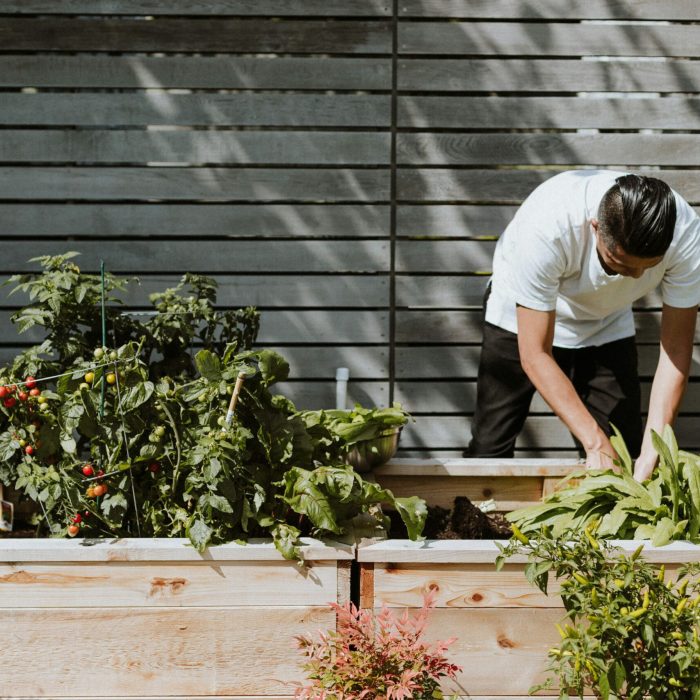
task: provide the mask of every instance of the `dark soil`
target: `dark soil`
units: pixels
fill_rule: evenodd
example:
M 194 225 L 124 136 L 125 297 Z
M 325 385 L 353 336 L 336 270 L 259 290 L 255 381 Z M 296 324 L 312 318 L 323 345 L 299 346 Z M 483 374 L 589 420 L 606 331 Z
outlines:
M 509 524 L 501 513 L 484 513 L 475 506 L 467 497 L 460 496 L 455 498 L 452 510 L 436 506 L 428 506 L 428 514 L 423 534 L 428 539 L 510 539 L 512 532 Z M 393 538 L 406 538 L 405 528 L 397 513 L 390 513 L 391 525 L 389 536 Z

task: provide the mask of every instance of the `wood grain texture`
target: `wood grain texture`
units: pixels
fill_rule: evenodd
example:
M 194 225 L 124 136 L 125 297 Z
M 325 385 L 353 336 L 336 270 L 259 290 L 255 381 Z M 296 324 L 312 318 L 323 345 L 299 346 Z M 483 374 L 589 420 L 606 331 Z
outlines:
M 564 4 L 556 0 L 539 0 L 536 4 L 519 2 L 521 0 L 402 0 L 399 12 L 402 17 L 491 18 L 546 19 L 623 19 L 692 20 L 698 18 L 698 7 L 692 0 L 571 0 Z
M 391 49 L 391 26 L 389 22 L 355 21 L 334 22 L 323 19 L 314 20 L 292 19 L 281 22 L 255 18 L 237 19 L 222 17 L 214 19 L 198 17 L 179 18 L 159 17 L 146 22 L 142 19 L 84 18 L 79 21 L 57 17 L 20 17 L 16 18 L 4 18 L 0 26 L 0 39 L 4 51 L 200 52 L 253 53 L 319 53 L 338 54 L 389 53 Z
M 489 22 L 428 22 L 399 24 L 399 52 L 407 54 L 433 54 L 438 46 L 441 54 L 515 56 L 671 56 L 696 57 L 700 48 L 693 26 L 647 24 L 631 32 L 628 27 L 604 24 Z
M 80 237 L 106 239 L 117 237 L 149 238 L 166 235 L 170 238 L 193 237 L 258 238 L 263 237 L 283 238 L 389 237 L 389 207 L 385 205 L 363 204 L 331 205 L 301 204 L 217 204 L 153 203 L 121 205 L 112 203 L 98 204 L 61 203 L 34 203 L 30 208 L 23 204 L 0 204 L 0 217 L 5 235 L 30 238 L 36 237 L 51 238 Z
M 258 93 L 218 94 L 211 93 L 189 94 L 172 94 L 164 92 L 152 92 L 111 94 L 107 93 L 76 93 L 4 93 L 0 106 L 0 125 L 25 126 L 152 126 L 159 125 L 176 126 L 252 126 L 381 127 L 388 128 L 390 117 L 390 97 L 385 95 L 270 94 Z
M 397 234 L 402 237 L 498 237 L 508 224 L 517 210 L 517 206 L 501 205 L 456 205 L 445 204 L 431 205 L 427 204 L 419 205 L 402 204 L 397 207 Z
M 398 163 L 408 165 L 505 165 L 509 164 L 532 165 L 540 164 L 591 165 L 607 165 L 624 164 L 628 166 L 671 165 L 696 166 L 698 162 L 697 152 L 700 147 L 700 136 L 693 134 L 598 134 L 593 138 L 589 135 L 575 134 L 474 134 L 411 133 L 397 135 Z
M 169 200 L 173 201 L 201 200 L 213 202 L 296 200 L 311 202 L 328 201 L 386 201 L 389 197 L 389 170 L 330 170 L 261 168 L 247 169 L 205 168 L 164 168 L 20 167 L 0 166 L 0 199 L 21 200 L 33 199 L 54 200 Z
M 398 67 L 398 88 L 404 91 L 472 91 L 476 92 L 503 91 L 524 93 L 621 92 L 697 92 L 700 81 L 700 68 L 695 61 L 678 60 L 670 61 L 652 61 L 629 58 L 622 60 L 586 60 L 547 58 L 518 59 L 494 57 L 488 59 L 452 58 L 401 58 Z
M 0 162 L 27 163 L 62 163 L 78 165 L 112 164 L 225 165 L 386 165 L 390 163 L 390 135 L 383 133 L 304 132 L 166 131 L 124 131 L 102 130 L 77 131 L 49 130 L 0 130 Z
M 390 6 L 386 0 L 171 0 L 165 5 L 158 0 L 4 0 L 2 8 L 3 12 L 26 14 L 35 14 L 54 13 L 58 14 L 157 15 L 264 15 L 283 16 L 287 15 L 356 16 L 386 16 L 390 14 Z
M 403 200 L 434 202 L 443 201 L 474 201 L 509 203 L 518 203 L 525 199 L 535 187 L 557 173 L 550 169 L 535 170 L 487 170 L 418 169 L 400 169 L 397 177 L 398 197 Z M 692 204 L 700 203 L 700 170 L 669 170 L 660 171 L 632 170 L 640 174 L 652 174 L 660 177 Z
M 700 111 L 700 98 L 671 96 L 662 98 L 572 97 L 535 97 L 529 96 L 501 97 L 429 96 L 400 96 L 398 103 L 398 126 L 411 128 L 494 129 L 500 128 L 576 129 L 695 129 Z
M 209 563 L 204 560 L 200 563 L 141 562 L 107 563 L 60 563 L 48 564 L 25 562 L 0 564 L 0 578 L 1 606 L 8 608 L 143 608 L 253 606 L 322 606 L 335 597 L 337 586 L 336 562 L 326 562 L 313 565 L 305 571 L 286 562 L 223 562 Z
M 378 467 L 372 472 L 377 478 L 410 476 L 431 478 L 438 477 L 469 477 L 489 479 L 507 477 L 542 478 L 547 479 L 564 477 L 574 470 L 580 468 L 580 464 L 574 460 L 550 459 L 484 458 L 439 459 L 435 458 L 419 459 L 406 459 L 394 458 L 384 465 Z
M 91 240 L 62 242 L 58 241 L 42 242 L 41 253 L 45 255 L 63 254 L 68 249 L 81 253 L 79 260 L 80 268 L 87 272 L 99 269 L 99 260 L 104 259 L 107 270 L 116 275 L 150 273 L 157 270 L 180 276 L 188 271 L 202 273 L 252 273 L 297 272 L 301 273 L 386 272 L 389 266 L 388 242 L 382 240 L 338 241 L 309 240 L 305 241 L 288 240 L 264 241 L 234 239 L 217 241 L 187 240 L 170 241 L 165 248 L 163 241 L 145 239 L 141 240 L 115 240 L 107 241 Z M 0 273 L 37 271 L 37 264 L 28 262 L 28 250 L 12 245 L 0 259 Z
M 328 381 L 322 382 L 308 380 L 304 375 L 299 375 L 300 381 L 276 384 L 274 390 L 290 399 L 300 410 L 309 410 L 332 409 L 336 407 L 336 393 L 335 370 L 328 375 Z M 366 382 L 350 381 L 347 388 L 347 408 L 351 408 L 356 402 L 364 406 L 384 406 L 389 405 L 389 382 Z
M 326 607 L 268 608 L 222 608 L 207 609 L 179 608 L 175 610 L 127 608 L 117 609 L 1 609 L 11 642 L 3 653 L 3 674 L 0 680 L 0 694 L 40 697 L 50 694 L 77 697 L 93 695 L 98 677 L 100 695 L 240 695 L 279 694 L 289 688 L 288 682 L 301 679 L 299 655 L 292 642 L 292 636 L 332 628 L 335 614 Z M 64 655 L 68 638 L 74 657 L 82 659 L 80 664 L 73 663 Z M 42 664 L 36 664 L 36 649 L 42 649 Z
M 302 89 L 389 90 L 391 86 L 390 60 L 386 58 L 338 57 L 241 56 L 229 55 L 206 56 L 92 55 L 29 55 L 0 55 L 0 87 L 94 88 L 183 89 Z

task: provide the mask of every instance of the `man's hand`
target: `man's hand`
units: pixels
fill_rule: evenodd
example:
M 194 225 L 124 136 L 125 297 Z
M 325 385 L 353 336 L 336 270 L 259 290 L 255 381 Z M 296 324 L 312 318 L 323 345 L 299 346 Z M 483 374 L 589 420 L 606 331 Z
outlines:
M 638 482 L 642 482 L 650 478 L 655 468 L 658 458 L 657 454 L 643 454 L 635 461 L 634 470 L 634 477 Z
M 585 463 L 587 469 L 604 469 L 615 467 L 613 460 L 618 456 L 609 440 L 605 435 L 601 433 L 600 444 L 593 448 L 586 450 L 586 459 Z

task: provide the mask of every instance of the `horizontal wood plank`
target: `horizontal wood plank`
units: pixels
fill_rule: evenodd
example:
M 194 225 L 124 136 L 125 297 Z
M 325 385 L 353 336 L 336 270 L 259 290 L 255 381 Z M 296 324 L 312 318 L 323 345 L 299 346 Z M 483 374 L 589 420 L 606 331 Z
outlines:
M 507 565 L 499 572 L 495 572 L 492 564 L 425 564 L 415 563 L 398 566 L 377 564 L 374 571 L 374 587 L 375 605 L 384 604 L 390 607 L 422 607 L 422 591 L 433 590 L 436 596 L 435 608 L 461 609 L 468 608 L 557 608 L 564 610 L 558 594 L 559 587 L 553 580 L 548 588 L 549 595 L 545 595 L 527 581 L 521 565 Z
M 332 409 L 336 408 L 336 380 L 323 382 L 305 380 L 284 382 L 274 385 L 273 391 L 287 397 L 296 405 L 299 410 L 309 410 Z M 389 406 L 389 387 L 388 382 L 368 382 L 350 381 L 347 386 L 347 399 L 346 408 L 350 409 L 356 402 L 364 406 Z M 294 375 L 299 377 L 304 375 Z
M 306 310 L 292 311 L 270 310 L 262 315 L 260 331 L 257 341 L 260 345 L 281 345 L 289 343 L 312 344 L 326 343 L 331 344 L 382 344 L 388 341 L 389 314 L 385 311 L 371 311 L 367 310 L 349 311 L 325 310 Z M 0 333 L 6 342 L 10 341 L 13 345 L 18 341 L 33 343 L 41 342 L 43 335 L 41 328 L 36 325 L 19 337 L 9 321 L 10 312 L 0 310 Z
M 391 52 L 391 23 L 383 21 L 342 21 L 292 19 L 283 21 L 253 18 L 246 19 L 189 17 L 185 18 L 158 17 L 150 20 L 134 19 L 93 18 L 87 15 L 78 22 L 60 17 L 32 17 L 4 18 L 0 27 L 0 40 L 3 51 L 75 51 L 277 53 L 379 54 Z
M 476 406 L 476 372 L 470 375 L 470 381 L 450 379 L 426 381 L 410 381 L 411 377 L 432 371 L 436 374 L 445 371 L 436 363 L 424 362 L 414 373 L 411 369 L 412 365 L 405 362 L 408 348 L 400 348 L 397 354 L 397 375 L 408 379 L 399 379 L 395 384 L 395 400 L 399 401 L 412 414 L 456 414 L 473 413 Z M 465 352 L 466 348 L 462 349 L 463 363 L 459 363 L 459 357 L 453 358 L 447 348 L 438 349 L 433 347 L 421 352 L 419 356 L 439 356 L 452 363 L 454 373 L 471 372 L 473 359 L 478 362 L 479 352 L 477 347 L 473 352 Z M 680 406 L 680 413 L 700 413 L 700 384 L 691 380 Z M 537 392 L 530 406 L 530 412 L 551 414 L 551 410 Z M 642 406 L 645 410 L 648 405 L 651 387 L 651 379 L 642 380 Z M 658 355 L 658 349 L 649 353 L 650 361 L 647 368 L 642 367 L 640 374 L 651 377 Z M 692 376 L 696 378 L 700 375 L 700 361 L 694 360 L 691 370 Z
M 95 692 L 95 681 L 99 679 L 99 695 L 233 695 L 278 694 L 289 688 L 288 682 L 301 679 L 299 655 L 292 642 L 296 634 L 316 634 L 318 629 L 331 629 L 334 625 L 334 612 L 325 607 L 271 608 L 237 607 L 204 609 L 180 608 L 175 610 L 127 608 L 115 609 L 2 609 L 3 621 L 13 640 L 3 654 L 3 672 L 0 682 L 0 695 L 42 697 L 48 694 L 76 697 L 92 696 Z M 80 664 L 65 664 L 66 639 L 76 657 L 81 659 Z M 42 664 L 36 664 L 36 651 L 42 649 Z M 34 669 L 31 674 L 23 672 L 28 668 Z
M 306 572 L 285 562 L 230 562 L 178 564 L 167 563 L 59 563 L 49 564 L 19 562 L 0 564 L 0 582 L 3 608 L 45 608 L 202 607 L 247 606 L 322 606 L 335 596 L 337 581 L 336 562 L 314 565 Z
M 253 169 L 203 168 L 160 168 L 22 167 L 0 166 L 0 199 L 19 200 L 149 200 L 260 201 L 300 200 L 309 202 L 330 201 L 384 201 L 389 199 L 389 170 L 329 170 L 257 168 Z
M 4 0 L 1 11 L 22 14 L 80 14 L 101 15 L 212 15 L 262 15 L 283 16 L 287 15 L 352 16 L 387 16 L 391 14 L 390 5 L 386 0 L 169 0 L 165 6 L 160 0 Z
M 397 234 L 401 237 L 490 237 L 499 236 L 508 224 L 517 210 L 517 206 L 501 205 L 461 205 L 457 206 L 448 204 L 430 205 L 420 205 L 400 204 L 397 208 Z
M 162 125 L 171 126 L 248 126 L 383 127 L 388 128 L 390 124 L 390 97 L 385 95 L 270 94 L 258 93 L 221 94 L 207 93 L 193 94 L 143 93 L 103 93 L 5 93 L 0 104 L 0 125 L 25 126 L 146 126 Z
M 397 135 L 397 154 L 399 165 L 506 165 L 510 164 L 529 165 L 545 164 L 584 165 L 604 165 L 625 164 L 631 166 L 667 165 L 698 166 L 699 134 L 598 134 L 594 136 L 578 134 L 472 134 L 413 133 Z M 2 154 L 2 144 L 0 140 L 0 154 Z
M 189 204 L 181 203 L 159 204 L 112 204 L 37 203 L 28 208 L 25 204 L 0 204 L 0 219 L 3 223 L 3 234 L 15 237 L 93 237 L 102 239 L 117 237 L 149 237 L 166 235 L 170 238 L 189 237 L 325 237 L 389 237 L 389 205 L 359 204 L 331 205 L 299 204 Z
M 433 311 L 398 311 L 396 315 L 397 321 L 396 337 L 398 342 L 405 343 L 415 342 L 415 338 L 429 339 L 433 343 L 481 343 L 482 311 Z M 636 336 L 638 343 L 658 343 L 661 312 L 642 311 L 635 314 Z M 700 343 L 700 329 L 695 330 L 695 343 Z
M 663 20 L 692 20 L 698 18 L 698 9 L 693 0 L 626 0 L 570 0 L 564 4 L 556 0 L 539 0 L 536 4 L 524 3 L 519 0 L 402 0 L 399 12 L 402 17 L 484 18 L 551 19 L 586 19 Z
M 391 90 L 391 64 L 389 58 L 335 57 L 244 56 L 226 55 L 209 56 L 87 55 L 69 56 L 63 55 L 0 55 L 0 86 L 7 87 L 180 89 L 302 89 Z
M 502 91 L 525 93 L 617 92 L 697 92 L 700 79 L 700 66 L 696 61 L 668 60 L 602 59 L 591 57 L 585 60 L 546 58 L 519 59 L 494 57 L 488 59 L 422 58 L 401 58 L 398 65 L 398 89 L 404 91 L 477 91 L 481 92 Z
M 401 439 L 403 448 L 435 448 L 464 449 L 469 442 L 471 435 L 469 418 L 448 416 L 421 416 L 415 424 L 410 424 L 403 430 Z M 555 448 L 571 450 L 575 448 L 574 440 L 563 423 L 556 416 L 530 416 L 526 421 L 515 445 L 520 449 L 547 448 Z M 691 450 L 700 450 L 700 437 L 697 430 L 697 417 L 680 416 L 674 423 L 674 430 L 681 448 Z
M 117 275 L 149 274 L 156 270 L 178 276 L 186 272 L 203 273 L 223 273 L 324 272 L 387 272 L 389 265 L 388 243 L 382 240 L 338 241 L 311 240 L 307 241 L 286 240 L 268 241 L 240 240 L 232 239 L 217 241 L 178 240 L 167 243 L 154 240 L 42 242 L 40 253 L 44 255 L 58 255 L 70 250 L 82 253 L 77 261 L 82 269 L 87 272 L 99 270 L 100 260 L 104 260 L 107 271 Z M 26 259 L 32 254 L 21 246 L 8 246 L 0 261 L 0 274 L 10 274 L 14 272 L 37 272 L 40 268 L 36 262 L 32 263 Z
M 552 459 L 486 458 L 469 458 L 447 459 L 432 458 L 414 459 L 393 458 L 386 464 L 376 468 L 373 472 L 378 479 L 389 477 L 423 477 L 428 480 L 440 477 L 452 478 L 459 477 L 499 478 L 512 477 L 554 479 L 564 477 L 580 467 L 578 460 Z
M 475 275 L 461 282 L 460 287 L 464 290 L 472 290 L 472 295 L 484 280 L 488 281 L 492 268 L 493 257 L 496 246 L 496 240 L 471 240 L 465 241 L 443 240 L 422 240 L 416 236 L 416 240 L 400 240 L 396 246 L 396 268 L 398 272 L 427 274 L 432 273 L 453 273 L 460 272 Z M 423 297 L 417 296 L 415 302 L 424 301 Z M 475 179 L 473 185 L 479 187 Z
M 698 57 L 700 49 L 693 26 L 643 24 L 638 27 L 628 25 L 527 22 L 482 22 L 404 22 L 399 24 L 399 52 L 409 54 L 433 54 L 438 46 L 440 54 L 515 56 L 596 56 L 669 56 Z
M 390 161 L 390 135 L 386 133 L 346 133 L 227 131 L 126 131 L 104 130 L 63 131 L 57 130 L 0 130 L 0 162 L 27 163 L 110 164 L 227 165 L 388 165 Z
M 507 128 L 526 129 L 530 128 L 549 129 L 696 129 L 700 98 L 671 96 L 659 98 L 541 97 L 522 96 L 506 97 L 429 96 L 401 96 L 398 101 L 398 123 L 400 127 L 421 128 L 486 129 Z
M 435 202 L 442 201 L 474 201 L 512 203 L 521 202 L 534 188 L 558 172 L 549 169 L 535 170 L 482 170 L 416 169 L 400 169 L 397 178 L 398 196 L 400 200 Z M 681 194 L 689 203 L 700 204 L 700 170 L 689 170 L 635 171 L 641 174 L 646 174 L 661 178 Z

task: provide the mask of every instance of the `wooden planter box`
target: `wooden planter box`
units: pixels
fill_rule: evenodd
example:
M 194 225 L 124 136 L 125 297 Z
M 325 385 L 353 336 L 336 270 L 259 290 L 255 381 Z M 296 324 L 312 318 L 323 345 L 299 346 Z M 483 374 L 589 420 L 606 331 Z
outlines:
M 513 559 L 501 572 L 496 572 L 494 562 L 499 552 L 493 540 L 450 540 L 415 543 L 405 540 L 386 540 L 367 543 L 359 548 L 361 607 L 378 609 L 382 606 L 419 608 L 422 603 L 422 592 L 429 587 L 437 591 L 437 608 L 432 612 L 430 627 L 435 638 L 457 637 L 449 657 L 463 668 L 458 689 L 464 697 L 491 699 L 506 696 L 511 700 L 527 697 L 529 688 L 543 679 L 547 661 L 547 649 L 560 641 L 554 623 L 562 618 L 564 610 L 555 585 L 546 597 L 528 583 L 524 575 L 524 560 Z M 565 476 L 582 466 L 575 460 L 417 459 L 397 459 L 374 471 L 376 481 L 399 496 L 418 494 L 430 504 L 450 508 L 456 496 L 463 495 L 476 503 L 493 498 L 499 511 L 505 512 L 539 502 Z M 645 547 L 644 555 L 649 561 L 666 564 L 667 570 L 673 571 L 680 563 L 700 560 L 700 547 L 686 543 L 674 543 L 662 548 Z M 640 542 L 629 541 L 617 543 L 631 553 Z
M 58 539 L 12 540 L 0 540 L 0 609 L 2 628 L 0 655 L 0 698 L 9 698 L 184 697 L 283 698 L 294 694 L 289 682 L 300 679 L 300 657 L 292 636 L 335 627 L 335 616 L 326 603 L 348 600 L 350 591 L 350 567 L 355 548 L 305 539 L 306 570 L 282 558 L 268 541 L 245 545 L 229 544 L 210 548 L 201 555 L 181 539 L 62 540 Z
M 361 546 L 358 551 L 361 580 L 361 607 L 377 609 L 381 606 L 419 608 L 422 604 L 422 592 L 431 587 L 437 592 L 437 604 L 430 621 L 431 636 L 443 639 L 454 636 L 458 639 L 450 648 L 450 659 L 463 667 L 458 690 L 464 697 L 489 698 L 507 696 L 525 699 L 532 684 L 543 680 L 548 648 L 561 641 L 553 623 L 560 621 L 564 613 L 557 586 L 553 585 L 548 597 L 527 582 L 524 575 L 524 559 L 514 559 L 497 573 L 494 564 L 498 550 L 493 540 L 430 540 L 420 543 L 403 540 L 388 540 Z M 700 561 L 700 546 L 675 541 L 666 547 L 654 548 L 647 543 L 643 556 L 653 563 L 664 563 L 671 572 L 684 562 Z M 638 547 L 639 541 L 616 542 L 630 553 Z

